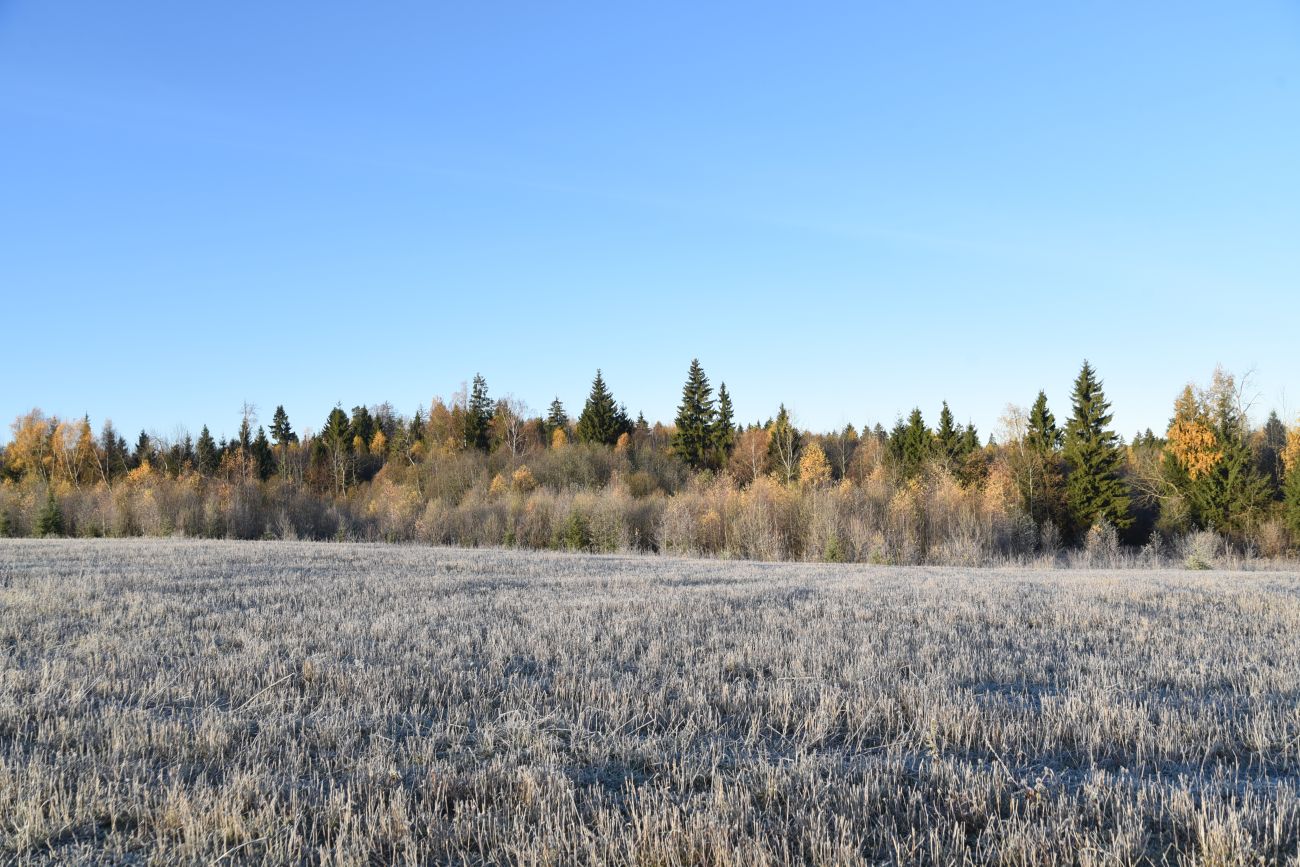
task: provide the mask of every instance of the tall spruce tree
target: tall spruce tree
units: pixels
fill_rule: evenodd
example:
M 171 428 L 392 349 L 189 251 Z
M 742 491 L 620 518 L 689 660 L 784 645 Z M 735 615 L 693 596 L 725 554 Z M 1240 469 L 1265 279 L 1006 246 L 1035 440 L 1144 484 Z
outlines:
M 239 429 L 237 444 L 237 454 L 240 474 L 244 481 L 250 481 L 255 472 L 255 462 L 253 452 L 253 438 L 250 419 L 252 414 L 246 410 Z
M 919 475 L 934 446 L 934 436 L 925 424 L 921 410 L 915 407 L 909 415 L 906 424 L 900 417 L 891 435 L 888 446 L 888 452 L 895 467 L 903 479 L 910 479 Z
M 131 468 L 137 468 L 147 462 L 151 461 L 153 457 L 153 447 L 152 442 L 148 434 L 143 430 L 141 430 L 138 437 L 136 446 L 131 456 Z
M 950 471 L 955 470 L 964 456 L 964 439 L 962 429 L 956 425 L 948 404 L 945 400 L 942 405 L 939 421 L 939 425 L 934 436 L 934 444 L 936 455 Z
M 475 374 L 463 419 L 464 427 L 464 443 L 466 447 L 473 448 L 486 452 L 491 447 L 491 425 L 495 406 L 489 397 L 486 381 L 480 374 Z
M 352 448 L 358 452 L 358 444 L 363 448 L 368 446 L 377 428 L 373 417 L 368 408 L 363 405 L 353 407 L 349 428 L 352 438 Z
M 180 447 L 180 456 L 182 465 L 192 468 L 196 465 L 196 454 L 193 441 L 189 433 L 187 431 Z
M 1054 416 L 1048 407 L 1047 397 L 1044 391 L 1040 390 L 1029 413 L 1026 439 L 1027 445 L 1041 455 L 1053 454 L 1061 447 L 1062 433 L 1057 427 Z
M 286 446 L 299 440 L 291 426 L 288 417 L 283 405 L 278 405 L 274 413 L 270 434 L 276 446 Z
M 724 465 L 734 449 L 736 437 L 736 431 L 734 419 L 734 410 L 731 398 L 725 383 L 721 383 L 718 390 L 717 416 L 713 433 L 713 449 L 717 455 L 717 461 L 719 465 Z
M 128 469 L 129 457 L 125 442 L 117 432 L 110 420 L 105 420 L 101 430 L 99 448 L 102 455 L 103 465 L 103 473 L 106 483 L 111 484 L 114 479 L 126 473 Z
M 1293 538 L 1300 538 L 1300 461 L 1285 469 L 1283 479 L 1283 514 L 1287 525 L 1293 534 Z M 1289 433 L 1289 437 L 1300 437 L 1300 432 L 1293 428 Z
M 788 484 L 797 478 L 803 439 L 802 435 L 794 425 L 786 408 L 781 404 L 776 418 L 769 426 L 768 455 L 769 463 L 782 480 Z
M 1282 482 L 1284 471 L 1282 456 L 1286 443 L 1286 429 L 1275 409 L 1270 414 L 1259 434 L 1256 449 L 1256 462 L 1260 471 L 1268 481 L 1270 491 L 1277 500 L 1282 498 Z
M 332 480 L 335 492 L 341 494 L 346 492 L 353 460 L 352 444 L 353 436 L 348 415 L 340 406 L 336 405 L 329 415 L 316 440 L 317 453 L 326 466 Z
M 1060 455 L 1063 433 L 1057 426 L 1054 415 L 1049 408 L 1046 393 L 1040 389 L 1028 414 L 1022 451 L 1012 451 L 1012 457 L 1023 508 L 1035 523 L 1041 526 L 1049 521 L 1059 527 L 1068 523 L 1064 502 L 1062 461 Z
M 898 416 L 894 425 L 883 441 L 886 447 L 886 453 L 892 466 L 901 474 L 904 460 L 903 449 L 907 431 L 907 425 L 902 416 Z
M 49 486 L 47 490 L 47 501 L 38 514 L 35 526 L 36 535 L 42 537 L 64 535 L 64 521 L 62 511 L 55 497 L 53 487 Z
M 1201 524 L 1226 534 L 1241 537 L 1259 516 L 1272 498 L 1267 479 L 1259 470 L 1247 442 L 1248 434 L 1246 418 L 1237 405 L 1235 383 L 1230 375 L 1217 370 L 1215 383 L 1211 391 L 1211 406 L 1207 407 L 1211 415 L 1218 459 L 1207 472 L 1190 486 L 1190 495 Z
M 264 428 L 259 425 L 258 431 L 252 445 L 252 457 L 255 471 L 260 481 L 267 481 L 275 471 L 275 462 L 274 453 Z
M 1065 428 L 1063 454 L 1068 471 L 1065 486 L 1065 500 L 1071 531 L 1079 538 L 1101 519 L 1119 529 L 1127 529 L 1133 522 L 1130 491 L 1121 474 L 1124 461 L 1124 453 L 1117 436 L 1109 427 L 1112 417 L 1100 381 L 1086 359 L 1075 382 L 1072 396 L 1073 413 Z
M 422 407 L 417 407 L 409 423 L 407 430 L 407 441 L 410 447 L 425 440 L 426 432 L 426 422 Z
M 598 369 L 592 384 L 591 391 L 576 425 L 576 436 L 580 442 L 614 445 L 623 429 L 620 410 L 604 381 L 601 371 Z
M 570 421 L 563 404 L 557 395 L 550 404 L 545 424 L 546 432 L 548 439 L 553 435 L 555 430 L 562 429 L 567 429 Z
M 204 424 L 196 444 L 196 468 L 199 474 L 205 477 L 210 476 L 216 471 L 218 464 L 217 446 L 207 425 Z
M 687 465 L 697 470 L 713 464 L 715 427 L 717 413 L 712 394 L 712 389 L 698 359 L 692 359 L 675 422 L 676 428 L 673 439 L 673 450 Z

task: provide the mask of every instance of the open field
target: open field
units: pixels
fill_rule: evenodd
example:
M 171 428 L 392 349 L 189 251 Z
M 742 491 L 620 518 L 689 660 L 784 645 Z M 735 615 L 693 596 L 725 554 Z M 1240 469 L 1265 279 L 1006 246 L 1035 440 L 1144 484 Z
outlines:
M 771 564 L 305 543 L 0 541 L 0 863 L 413 863 L 632 864 L 1059 863 L 1298 863 L 1300 811 L 1300 576 L 1279 573 L 1008 571 Z

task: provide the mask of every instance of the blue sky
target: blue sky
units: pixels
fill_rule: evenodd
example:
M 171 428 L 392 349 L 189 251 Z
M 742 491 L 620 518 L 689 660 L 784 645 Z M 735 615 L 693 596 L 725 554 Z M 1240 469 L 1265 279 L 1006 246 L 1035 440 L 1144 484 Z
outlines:
M 0 303 L 6 352 L 0 406 L 6 420 L 31 407 L 170 434 L 178 425 L 232 432 L 245 399 L 266 419 L 283 402 L 296 426 L 318 428 L 331 406 L 388 401 L 407 413 L 482 371 L 495 395 L 511 392 L 540 410 L 557 394 L 576 412 L 597 366 L 632 412 L 670 421 L 690 359 L 698 355 L 713 381 L 726 380 L 742 420 L 769 417 L 783 400 L 807 428 L 884 422 L 919 404 L 932 422 L 942 399 L 987 434 L 1008 401 L 1027 405 L 1041 386 L 1063 417 L 1070 383 L 1084 356 L 1103 374 L 1121 433 L 1165 425 L 1175 393 L 1189 378 L 1207 382 L 1216 362 L 1252 377 L 1259 408 L 1300 409 L 1300 6 L 1290 2 L 793 4 L 70 3 L 0 0 Z

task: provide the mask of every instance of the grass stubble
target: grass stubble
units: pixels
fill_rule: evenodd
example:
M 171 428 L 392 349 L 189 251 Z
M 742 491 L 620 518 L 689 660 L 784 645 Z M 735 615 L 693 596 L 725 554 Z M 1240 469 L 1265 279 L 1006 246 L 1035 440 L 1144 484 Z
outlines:
M 1296 864 L 1300 827 L 1300 576 L 1284 573 L 980 570 L 779 564 L 341 544 L 170 541 L 5 541 L 0 544 L 0 863 L 641 864 Z

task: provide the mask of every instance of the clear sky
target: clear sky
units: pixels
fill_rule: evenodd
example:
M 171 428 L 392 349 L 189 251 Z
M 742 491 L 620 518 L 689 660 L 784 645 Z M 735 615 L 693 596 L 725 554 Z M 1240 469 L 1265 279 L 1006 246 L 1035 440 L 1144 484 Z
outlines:
M 597 366 L 632 413 L 670 421 L 692 356 L 732 391 L 741 421 L 769 417 L 783 400 L 804 427 L 891 421 L 917 404 L 933 422 L 942 399 L 987 434 L 1008 401 L 1027 405 L 1041 386 L 1063 417 L 1073 376 L 1086 356 L 1103 375 L 1121 433 L 1165 426 L 1175 394 L 1189 378 L 1207 382 L 1217 362 L 1238 373 L 1254 367 L 1258 408 L 1300 411 L 1300 6 L 1294 2 L 902 3 L 201 3 L 0 1 L 0 412 L 7 421 L 30 407 L 170 435 L 177 425 L 233 433 L 244 400 L 258 404 L 264 423 L 282 402 L 296 426 L 318 428 L 331 406 L 388 401 L 407 413 L 482 371 L 495 397 L 511 392 L 541 410 L 557 393 L 576 415 Z

